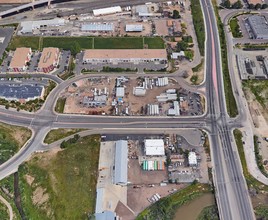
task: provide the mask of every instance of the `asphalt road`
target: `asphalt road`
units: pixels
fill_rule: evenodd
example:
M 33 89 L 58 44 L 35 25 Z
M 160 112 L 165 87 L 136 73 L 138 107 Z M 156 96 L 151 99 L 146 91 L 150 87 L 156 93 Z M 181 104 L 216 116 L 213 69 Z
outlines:
M 105 129 L 105 133 L 121 132 L 126 133 L 132 129 L 147 133 L 151 130 L 156 130 L 165 133 L 168 129 L 189 128 L 201 128 L 206 130 L 210 135 L 210 141 L 212 153 L 213 169 L 213 174 L 216 191 L 217 202 L 221 219 L 248 220 L 254 219 L 253 211 L 244 177 L 243 176 L 239 158 L 232 133 L 232 129 L 240 124 L 240 121 L 230 119 L 226 111 L 221 65 L 219 41 L 215 17 L 212 5 L 208 0 L 201 0 L 207 32 L 206 49 L 206 81 L 207 113 L 202 116 L 194 117 L 182 117 L 178 118 L 172 117 L 116 117 L 69 115 L 58 115 L 53 112 L 54 105 L 58 94 L 66 85 L 79 77 L 74 78 L 67 82 L 61 82 L 49 96 L 42 110 L 35 114 L 20 112 L 16 112 L 4 109 L 0 109 L 0 120 L 8 123 L 27 126 L 33 129 L 34 133 L 31 139 L 23 149 L 8 161 L 0 166 L 0 180 L 16 170 L 18 166 L 31 156 L 30 155 L 42 146 L 42 141 L 48 131 L 52 128 L 91 128 L 97 133 L 102 133 Z

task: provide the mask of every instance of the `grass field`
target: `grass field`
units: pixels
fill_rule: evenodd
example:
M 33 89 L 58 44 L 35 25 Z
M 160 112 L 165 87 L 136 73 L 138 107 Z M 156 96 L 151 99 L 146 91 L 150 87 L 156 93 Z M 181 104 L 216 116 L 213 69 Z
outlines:
M 71 135 L 79 132 L 85 130 L 83 129 L 65 129 L 62 128 L 58 129 L 54 129 L 50 131 L 49 131 L 44 140 L 44 143 L 49 144 L 61 139 L 67 137 Z
M 165 47 L 163 39 L 159 37 L 145 37 L 144 40 L 144 44 L 147 44 L 148 45 L 148 49 L 164 49 Z
M 75 143 L 72 143 L 64 150 L 54 153 L 49 152 L 35 155 L 32 159 L 22 166 L 19 172 L 23 174 L 23 178 L 20 178 L 21 182 L 22 205 L 28 219 L 42 220 L 45 219 L 59 219 L 72 220 L 87 219 L 87 214 L 95 211 L 96 187 L 98 166 L 100 139 L 100 135 L 94 135 L 81 138 Z M 32 183 L 26 181 L 27 176 L 33 178 L 34 178 Z M 43 192 L 38 194 L 39 191 Z
M 9 125 L 2 123 L 0 123 L 0 147 L 1 145 L 0 152 L 0 164 L 1 164 L 6 161 L 14 155 L 26 142 L 31 136 L 31 130 L 28 129 L 23 127 Z
M 33 50 L 39 50 L 39 37 L 25 36 L 13 36 L 13 37 L 8 47 L 8 50 L 14 50 L 19 47 L 29 47 Z
M 66 98 L 60 98 L 62 97 L 58 98 L 57 103 L 56 101 L 55 111 L 59 113 L 63 113 L 66 100 Z
M 143 38 L 137 37 L 125 37 L 105 38 L 97 37 L 99 38 L 94 38 L 94 49 L 142 49 L 143 47 Z
M 173 219 L 176 209 L 185 204 L 207 192 L 210 192 L 211 190 L 210 186 L 205 184 L 195 183 L 196 184 L 192 184 L 185 188 L 167 197 L 161 199 L 157 202 L 153 204 L 139 214 L 136 220 L 146 220 L 165 219 Z
M 204 51 L 205 47 L 204 42 L 205 44 L 205 28 L 204 23 L 203 16 L 200 3 L 199 0 L 191 0 L 191 9 L 193 21 L 195 31 L 197 38 L 199 50 L 201 55 L 204 56 Z
M 237 17 L 235 17 L 231 19 L 230 22 L 230 26 L 232 34 L 234 38 L 239 38 L 243 37 L 242 32 L 241 34 L 240 28 Z

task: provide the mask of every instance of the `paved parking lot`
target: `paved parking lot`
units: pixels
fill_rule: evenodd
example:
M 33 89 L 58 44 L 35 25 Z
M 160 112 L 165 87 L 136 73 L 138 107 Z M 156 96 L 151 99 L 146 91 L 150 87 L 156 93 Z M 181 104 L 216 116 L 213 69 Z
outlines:
M 0 38 L 2 43 L 0 43 L 0 58 L 2 57 L 4 52 L 8 45 L 8 44 L 10 41 L 13 34 L 14 28 L 12 27 L 2 27 L 4 28 L 0 28 Z M 2 41 L 3 39 L 3 43 Z
M 41 55 L 42 54 L 38 51 L 34 52 L 31 58 L 30 64 L 28 68 L 28 70 L 29 72 L 33 72 L 37 71 L 38 63 L 40 59 Z
M 71 56 L 71 52 L 70 51 L 62 50 L 57 71 L 56 71 L 51 74 L 61 74 L 65 71 L 67 70 Z

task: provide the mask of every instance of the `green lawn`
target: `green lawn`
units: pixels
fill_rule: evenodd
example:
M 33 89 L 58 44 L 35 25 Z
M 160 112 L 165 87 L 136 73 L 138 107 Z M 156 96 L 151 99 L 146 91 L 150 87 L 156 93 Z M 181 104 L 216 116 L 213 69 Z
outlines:
M 145 37 L 144 40 L 144 44 L 147 44 L 148 45 L 148 49 L 164 49 L 165 47 L 163 39 L 159 37 Z
M 96 195 L 96 189 L 100 143 L 100 135 L 94 135 L 81 138 L 76 142 L 69 144 L 67 148 L 52 155 L 49 152 L 35 155 L 34 157 L 20 168 L 20 184 L 22 199 L 22 205 L 28 219 L 42 220 L 45 219 L 57 219 L 72 220 L 87 219 L 87 214 L 94 214 Z M 48 195 L 48 199 L 37 205 L 33 204 L 32 197 L 38 188 L 44 189 L 43 198 Z M 30 186 L 25 180 L 25 175 L 27 174 L 35 178 Z
M 31 130 L 28 129 L 23 127 L 8 125 L 9 124 L 0 123 L 0 147 L 1 145 L 0 152 L 0 164 L 1 164 L 6 161 L 14 155 L 26 142 L 31 136 Z
M 65 129 L 61 128 L 59 129 L 54 129 L 50 131 L 49 131 L 44 140 L 44 144 L 45 143 L 49 144 L 61 139 L 67 137 L 71 135 L 79 132 L 85 130 L 83 129 Z
M 58 98 L 55 108 L 55 111 L 59 113 L 63 113 L 66 100 L 66 98 L 60 98 L 62 97 Z
M 239 38 L 243 37 L 242 32 L 241 34 L 239 23 L 238 24 L 238 19 L 235 17 L 231 19 L 230 22 L 230 26 L 232 34 L 234 38 Z
M 88 37 L 47 37 L 43 38 L 43 47 L 57 47 L 61 49 L 70 50 L 71 50 L 72 54 L 74 55 L 79 52 L 83 49 L 92 49 L 92 38 Z
M 8 50 L 14 50 L 19 47 L 29 47 L 33 50 L 39 50 L 39 38 L 41 37 L 25 36 L 13 36 L 13 37 L 8 47 Z
M 108 38 L 104 38 L 98 37 L 99 38 L 94 38 L 94 49 L 143 49 L 143 38 L 137 37 L 117 37 L 111 38 L 113 37 Z
M 197 38 L 199 50 L 201 55 L 204 56 L 204 51 L 205 47 L 204 42 L 205 44 L 205 28 L 204 23 L 203 16 L 200 3 L 199 0 L 191 0 L 191 9 L 193 21 L 195 31 Z

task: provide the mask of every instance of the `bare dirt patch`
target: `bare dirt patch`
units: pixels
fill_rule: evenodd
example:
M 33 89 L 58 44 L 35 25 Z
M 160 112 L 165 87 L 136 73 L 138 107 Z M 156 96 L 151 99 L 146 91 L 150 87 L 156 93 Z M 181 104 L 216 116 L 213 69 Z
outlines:
M 33 194 L 32 199 L 34 205 L 42 206 L 44 204 L 48 201 L 49 197 L 49 196 L 46 192 L 45 194 L 45 189 L 43 189 L 43 188 L 39 186 L 34 190 Z

